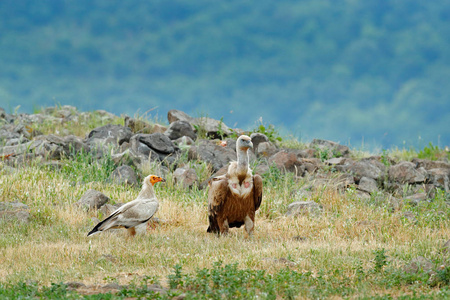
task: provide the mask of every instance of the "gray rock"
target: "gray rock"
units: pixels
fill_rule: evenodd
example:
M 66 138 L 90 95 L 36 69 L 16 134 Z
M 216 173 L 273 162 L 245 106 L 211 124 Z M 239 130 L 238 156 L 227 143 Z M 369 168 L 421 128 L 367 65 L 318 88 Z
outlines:
M 358 187 L 359 190 L 370 193 L 378 192 L 379 190 L 377 186 L 377 182 L 374 179 L 366 177 L 362 177 L 359 182 Z
M 193 122 L 192 123 L 196 129 L 196 131 L 204 131 L 206 132 L 206 136 L 210 138 L 220 138 L 231 135 L 233 133 L 231 129 L 224 123 L 221 121 L 206 117 L 202 117 L 200 118 L 195 118 Z
M 119 145 L 125 142 L 129 142 L 132 135 L 131 129 L 129 127 L 125 127 L 120 125 L 116 125 L 108 124 L 109 125 L 102 126 L 94 129 L 88 134 L 86 143 L 92 148 L 92 145 L 100 143 L 103 144 L 107 144 L 109 143 L 115 145 Z
M 173 109 L 174 110 L 169 110 L 168 115 L 168 120 L 170 124 L 171 124 L 177 121 L 184 121 L 188 123 L 194 122 L 192 121 L 195 119 L 182 111 Z
M 356 182 L 360 181 L 362 177 L 365 177 L 373 179 L 377 181 L 381 179 L 383 175 L 383 171 L 375 164 L 371 161 L 359 161 L 351 163 L 346 170 L 346 171 L 354 175 L 355 179 Z
M 165 135 L 161 133 L 155 133 L 153 134 L 145 134 L 139 135 L 139 141 L 159 153 L 166 154 L 170 154 L 176 151 L 174 145 L 170 139 Z
M 390 167 L 388 171 L 388 176 L 390 181 L 402 183 L 408 183 L 412 184 L 417 183 L 424 183 L 426 179 L 427 173 L 425 169 L 423 168 L 416 169 L 416 165 L 413 163 L 404 161 Z
M 290 204 L 287 208 L 286 216 L 294 216 L 303 214 L 307 214 L 313 216 L 317 216 L 321 214 L 322 212 L 322 207 L 317 203 L 313 201 L 298 201 Z
M 314 139 L 310 144 L 310 146 L 315 147 L 317 147 L 322 150 L 327 149 L 331 150 L 331 151 L 334 155 L 332 156 L 345 156 L 349 155 L 350 151 L 349 147 L 342 145 L 339 144 L 335 142 L 326 140 L 318 139 Z
M 293 172 L 294 172 L 300 176 L 302 176 L 305 170 L 305 168 L 298 159 L 298 158 L 294 153 L 290 153 L 283 150 L 282 150 L 270 157 L 268 161 L 269 166 L 274 165 L 279 169 L 282 171 Z
M 403 267 L 404 272 L 412 274 L 421 272 L 422 271 L 426 273 L 430 273 L 434 272 L 435 265 L 429 260 L 421 256 L 419 256 L 411 260 L 411 262 Z
M 450 164 L 449 162 L 439 161 L 434 161 L 416 158 L 415 157 L 412 161 L 412 163 L 416 164 L 416 168 L 418 168 L 422 167 L 428 171 L 432 169 L 445 169 L 450 172 Z
M 278 152 L 278 150 L 276 146 L 270 142 L 260 142 L 255 152 L 257 157 L 270 157 Z
M 176 184 L 179 185 L 183 186 L 184 188 L 188 188 L 198 183 L 198 177 L 194 169 L 190 168 L 178 168 L 174 171 L 173 175 Z
M 130 148 L 133 153 L 143 161 L 147 160 L 154 161 L 160 161 L 160 156 L 156 151 L 152 149 L 147 145 L 140 141 L 140 134 L 139 134 L 132 136 L 130 140 Z
M 423 192 L 422 193 L 418 193 L 408 196 L 404 197 L 403 200 L 403 201 L 407 202 L 408 201 L 413 205 L 418 205 L 420 202 L 425 201 L 428 199 L 427 193 Z
M 107 196 L 100 192 L 92 189 L 89 189 L 79 200 L 79 201 L 75 203 L 75 207 L 76 206 L 83 209 L 87 211 L 95 209 L 98 209 L 105 204 L 110 200 Z
M 134 185 L 138 185 L 138 183 L 135 172 L 130 166 L 126 165 L 125 165 L 117 168 L 116 168 L 110 176 L 110 180 L 116 184 Z
M 10 222 L 22 222 L 26 223 L 29 222 L 30 217 L 29 208 L 27 205 L 19 202 L 0 202 L 0 223 L 1 221 Z
M 122 203 L 117 203 L 119 204 L 110 205 L 112 204 L 106 204 L 102 205 L 98 211 L 99 215 L 104 219 L 109 216 L 113 212 L 123 205 Z
M 449 192 L 449 173 L 447 169 L 439 168 L 428 169 L 428 175 L 431 183 L 436 187 L 443 189 L 444 191 Z
M 189 123 L 185 121 L 181 120 L 171 123 L 170 125 L 166 132 L 164 134 L 170 138 L 168 139 L 175 140 L 176 140 L 185 136 L 186 136 L 192 139 L 192 140 L 196 140 L 197 136 L 194 130 L 194 127 Z
M 236 160 L 236 152 L 231 149 L 217 145 L 214 141 L 202 140 L 199 144 L 190 148 L 188 152 L 188 158 L 192 160 L 198 159 L 207 162 L 212 166 L 213 172 L 217 172 L 221 168 L 226 165 L 231 161 Z
M 343 157 L 339 157 L 339 158 L 334 157 L 334 158 L 329 159 L 324 162 L 325 164 L 330 165 L 344 165 L 348 159 Z
M 191 138 L 187 136 L 183 136 L 175 140 L 174 143 L 179 146 L 177 147 L 184 148 L 185 148 L 194 144 L 194 140 Z

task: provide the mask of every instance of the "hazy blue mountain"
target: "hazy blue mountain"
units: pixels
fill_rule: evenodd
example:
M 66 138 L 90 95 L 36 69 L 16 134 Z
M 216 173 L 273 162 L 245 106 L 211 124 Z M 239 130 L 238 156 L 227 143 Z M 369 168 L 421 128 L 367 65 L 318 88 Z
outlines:
M 431 142 L 442 147 L 450 143 L 450 2 L 445 0 L 424 1 L 420 0 L 399 1 L 381 0 L 354 1 L 350 0 L 252 1 L 161 0 L 157 1 L 120 0 L 1 0 L 0 8 L 0 106 L 10 111 L 21 104 L 20 112 L 30 112 L 38 107 L 59 104 L 72 104 L 83 110 L 104 109 L 117 114 L 142 114 L 153 109 L 149 114 L 164 119 L 169 109 L 180 109 L 194 116 L 206 115 L 218 119 L 222 118 L 227 125 L 247 129 L 255 128 L 260 119 L 302 139 L 323 138 L 341 142 L 359 148 L 363 143 L 367 147 L 422 147 Z

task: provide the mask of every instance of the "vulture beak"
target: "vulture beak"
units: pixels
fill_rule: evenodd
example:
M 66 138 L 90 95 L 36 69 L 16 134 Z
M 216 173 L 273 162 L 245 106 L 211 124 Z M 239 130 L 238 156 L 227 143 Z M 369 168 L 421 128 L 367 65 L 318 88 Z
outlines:
M 153 185 L 158 182 L 163 182 L 167 181 L 163 178 L 158 176 L 155 176 L 150 179 L 150 183 Z

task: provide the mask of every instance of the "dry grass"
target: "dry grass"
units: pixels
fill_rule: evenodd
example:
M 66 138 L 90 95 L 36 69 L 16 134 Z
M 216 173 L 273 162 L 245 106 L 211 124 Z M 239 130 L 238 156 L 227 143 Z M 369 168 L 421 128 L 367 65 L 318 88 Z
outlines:
M 332 186 L 313 193 L 312 198 L 323 206 L 322 216 L 301 216 L 293 218 L 282 216 L 286 207 L 292 200 L 292 189 L 301 184 L 287 177 L 275 183 L 266 185 L 262 209 L 258 212 L 254 237 L 248 238 L 242 229 L 235 229 L 227 236 L 223 237 L 207 234 L 206 191 L 177 189 L 170 183 L 155 187 L 161 203 L 157 216 L 162 222 L 153 227 L 148 226 L 147 233 L 128 240 L 123 229 L 86 238 L 87 233 L 95 224 L 96 212 L 83 212 L 72 206 L 90 187 L 102 192 L 117 202 L 125 202 L 134 199 L 139 190 L 97 182 L 74 186 L 61 173 L 28 167 L 9 174 L 3 171 L 0 176 L 0 202 L 20 201 L 30 206 L 31 220 L 29 224 L 3 223 L 0 241 L 0 281 L 13 283 L 30 280 L 46 285 L 55 282 L 80 281 L 88 284 L 115 281 L 123 284 L 138 280 L 144 276 L 158 276 L 163 284 L 176 263 L 182 265 L 184 272 L 194 272 L 199 269 L 210 268 L 218 261 L 228 264 L 238 263 L 240 268 L 259 269 L 272 273 L 288 267 L 299 272 L 306 272 L 331 274 L 339 269 L 339 276 L 356 279 L 358 264 L 367 272 L 373 268 L 373 252 L 378 249 L 385 249 L 389 256 L 390 266 L 399 268 L 418 255 L 434 258 L 440 255 L 440 246 L 450 237 L 450 225 L 446 222 L 412 224 L 402 217 L 402 211 L 392 212 L 384 205 L 371 205 L 355 196 L 353 191 L 339 192 Z M 405 293 L 403 285 L 389 290 L 392 295 Z M 385 289 L 375 285 L 371 289 L 385 293 Z

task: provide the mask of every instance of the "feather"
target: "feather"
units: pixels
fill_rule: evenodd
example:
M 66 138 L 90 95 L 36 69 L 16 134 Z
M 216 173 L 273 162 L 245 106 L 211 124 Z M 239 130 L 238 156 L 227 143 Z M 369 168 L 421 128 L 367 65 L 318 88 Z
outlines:
M 129 229 L 129 233 L 134 236 L 135 232 L 135 227 L 150 220 L 157 211 L 159 207 L 159 203 L 154 193 L 153 186 L 156 182 L 163 181 L 165 180 L 159 176 L 149 175 L 144 180 L 142 189 L 136 199 L 127 203 L 120 207 L 104 220 L 98 223 L 88 234 L 88 236 L 104 231 L 115 228 L 124 228 Z
M 255 213 L 260 206 L 262 199 L 262 178 L 258 175 L 253 175 L 248 163 L 248 149 L 253 147 L 249 136 L 242 135 L 237 141 L 236 147 L 237 155 L 237 161 L 231 162 L 228 168 L 227 173 L 211 179 L 209 183 L 208 204 L 208 215 L 209 225 L 207 232 L 222 234 L 226 234 L 230 228 L 244 226 L 247 233 L 251 235 L 254 227 Z

